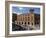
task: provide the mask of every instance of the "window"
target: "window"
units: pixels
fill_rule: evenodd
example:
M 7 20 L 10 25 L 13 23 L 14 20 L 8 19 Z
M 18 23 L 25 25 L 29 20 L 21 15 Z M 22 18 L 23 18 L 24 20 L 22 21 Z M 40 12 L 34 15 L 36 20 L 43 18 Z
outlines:
M 27 21 L 27 17 L 25 17 L 25 21 Z
M 28 17 L 28 21 L 30 21 L 30 17 Z
M 22 23 L 23 25 L 23 22 Z
M 30 24 L 30 22 L 27 23 Z
M 25 23 L 26 25 L 26 22 Z
M 32 24 L 33 26 L 33 23 Z

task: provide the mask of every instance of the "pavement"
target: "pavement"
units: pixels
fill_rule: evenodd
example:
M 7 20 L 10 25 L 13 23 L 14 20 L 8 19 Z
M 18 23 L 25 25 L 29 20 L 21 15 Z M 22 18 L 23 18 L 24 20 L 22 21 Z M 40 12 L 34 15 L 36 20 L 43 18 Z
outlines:
M 18 25 L 13 23 L 12 26 L 12 31 L 17 31 L 28 30 L 39 30 L 40 28 L 38 24 L 34 26 L 34 27 L 33 29 L 32 25 Z

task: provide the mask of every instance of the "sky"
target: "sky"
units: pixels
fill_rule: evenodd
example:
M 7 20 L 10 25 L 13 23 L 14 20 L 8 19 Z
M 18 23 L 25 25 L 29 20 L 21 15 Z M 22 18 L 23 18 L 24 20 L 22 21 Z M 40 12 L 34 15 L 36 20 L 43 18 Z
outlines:
M 40 14 L 40 8 L 38 8 L 32 7 L 34 8 L 30 7 L 12 7 L 12 13 L 15 13 L 19 15 L 20 14 L 24 14 L 29 13 L 30 8 L 31 9 L 34 9 L 34 12 L 32 13 Z

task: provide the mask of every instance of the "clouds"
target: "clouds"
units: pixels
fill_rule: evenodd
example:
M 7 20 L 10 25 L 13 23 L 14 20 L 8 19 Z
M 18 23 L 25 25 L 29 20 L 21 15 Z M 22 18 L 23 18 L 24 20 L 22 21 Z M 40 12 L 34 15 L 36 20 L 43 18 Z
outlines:
M 12 12 L 14 13 L 18 13 L 22 14 L 25 13 L 29 13 L 29 10 L 32 9 L 32 7 L 12 7 Z M 40 14 L 40 8 L 33 8 L 34 9 L 34 13 L 39 14 Z
M 40 8 L 34 8 L 34 13 L 39 14 L 40 14 Z

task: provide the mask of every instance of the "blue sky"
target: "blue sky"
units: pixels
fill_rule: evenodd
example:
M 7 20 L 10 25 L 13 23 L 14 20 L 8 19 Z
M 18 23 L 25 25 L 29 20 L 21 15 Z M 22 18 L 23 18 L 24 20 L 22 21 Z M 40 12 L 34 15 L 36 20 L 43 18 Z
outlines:
M 31 8 L 32 10 L 32 7 L 12 7 L 12 13 L 20 14 L 19 13 L 21 14 L 28 13 Z M 34 13 L 39 14 L 40 14 L 40 8 L 35 8 L 34 6 L 33 10 L 34 8 Z

